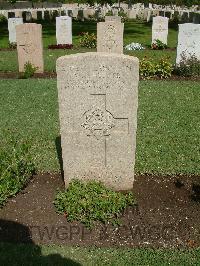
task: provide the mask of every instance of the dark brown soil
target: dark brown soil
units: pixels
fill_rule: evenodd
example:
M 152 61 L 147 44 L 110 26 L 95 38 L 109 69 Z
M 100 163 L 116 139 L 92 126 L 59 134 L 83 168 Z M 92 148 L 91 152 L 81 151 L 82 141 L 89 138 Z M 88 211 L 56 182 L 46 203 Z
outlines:
M 18 72 L 0 72 L 0 79 L 23 79 L 23 74 Z M 32 78 L 56 78 L 56 72 L 45 72 L 43 73 L 35 73 Z
M 90 231 L 78 222 L 68 223 L 65 216 L 56 214 L 53 203 L 57 188 L 64 188 L 62 176 L 53 174 L 41 174 L 34 177 L 26 188 L 14 198 L 10 199 L 4 208 L 0 210 L 0 240 L 12 242 L 33 242 L 36 244 L 64 244 L 90 246 L 126 246 L 171 247 L 195 247 L 200 246 L 200 177 L 196 176 L 167 176 L 163 177 L 147 175 L 140 176 L 136 176 L 133 190 L 137 200 L 137 206 L 133 207 L 127 209 L 122 216 L 122 225 L 118 227 L 114 227 L 111 225 L 104 225 L 97 223 L 94 228 Z

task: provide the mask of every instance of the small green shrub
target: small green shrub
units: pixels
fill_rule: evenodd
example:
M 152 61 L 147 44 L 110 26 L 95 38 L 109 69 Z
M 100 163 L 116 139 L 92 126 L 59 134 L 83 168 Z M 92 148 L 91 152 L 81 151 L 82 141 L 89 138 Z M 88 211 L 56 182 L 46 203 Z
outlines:
M 7 19 L 4 15 L 0 14 L 0 24 L 6 24 L 7 23 Z
M 22 77 L 26 79 L 32 77 L 38 68 L 32 65 L 30 62 L 26 62 L 26 64 L 24 66 L 24 72 Z
M 128 17 L 126 13 L 125 14 L 124 10 L 121 9 L 118 13 L 118 16 L 120 16 L 122 21 L 123 22 L 124 22 L 128 21 Z
M 175 71 L 176 74 L 181 76 L 188 77 L 192 77 L 190 76 L 196 77 L 200 76 L 200 60 L 194 55 L 189 56 L 191 57 L 186 57 L 185 53 L 182 53 L 180 63 L 176 66 Z
M 160 59 L 156 65 L 156 72 L 155 74 L 162 79 L 164 78 L 165 79 L 170 77 L 172 73 L 173 69 L 173 66 L 167 57 L 164 57 Z
M 35 169 L 30 156 L 29 151 L 29 146 L 25 143 L 20 143 L 15 141 L 11 139 L 9 145 L 6 145 L 6 148 L 1 148 L 0 153 L 0 208 L 4 205 L 9 197 L 16 195 L 25 185 L 32 174 L 34 173 Z
M 143 79 L 150 79 L 154 77 L 156 71 L 154 62 L 152 62 L 152 60 L 147 58 L 146 56 L 145 58 L 144 58 L 140 61 L 140 65 L 139 69 L 140 73 L 140 77 Z
M 113 13 L 111 9 L 110 11 L 109 11 L 104 15 L 107 16 L 113 16 Z
M 57 194 L 54 204 L 58 213 L 64 214 L 69 222 L 75 221 L 79 221 L 83 223 L 90 228 L 93 226 L 94 221 L 99 221 L 105 223 L 110 221 L 114 224 L 119 223 L 119 217 L 123 210 L 129 205 L 134 205 L 135 201 L 132 193 L 124 194 L 120 192 L 116 192 L 109 189 L 105 187 L 102 183 L 95 181 L 90 181 L 86 183 L 82 182 L 78 180 L 73 180 L 69 185 L 69 186 L 64 192 L 60 191 Z
M 162 58 L 157 62 L 158 61 L 153 61 L 151 58 L 149 59 L 146 57 L 140 61 L 140 75 L 141 79 L 149 79 L 153 78 L 158 77 L 162 79 L 164 78 L 165 79 L 171 76 L 173 69 L 173 67 L 170 61 L 169 62 L 169 58 Z
M 167 48 L 167 45 L 163 43 L 163 42 L 158 39 L 157 39 L 152 43 L 151 48 L 154 50 L 162 50 Z
M 92 48 L 96 48 L 97 43 L 97 39 L 95 34 L 93 33 L 83 32 L 82 34 L 81 32 L 79 43 L 81 47 Z

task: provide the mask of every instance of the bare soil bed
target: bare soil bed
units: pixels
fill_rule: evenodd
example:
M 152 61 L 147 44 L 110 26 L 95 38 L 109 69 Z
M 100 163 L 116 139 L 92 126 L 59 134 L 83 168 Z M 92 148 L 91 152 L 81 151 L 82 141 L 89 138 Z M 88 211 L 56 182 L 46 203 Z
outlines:
M 104 246 L 109 247 L 113 246 L 146 247 L 182 247 L 191 248 L 200 246 L 200 176 L 158 176 L 146 175 L 136 176 L 133 190 L 137 201 L 137 205 L 126 210 L 121 217 L 122 223 L 119 227 L 97 223 L 91 231 L 86 228 L 80 222 L 68 223 L 64 215 L 58 215 L 55 211 L 53 203 L 57 188 L 63 189 L 64 185 L 62 177 L 57 174 L 40 174 L 33 177 L 26 188 L 14 198 L 10 199 L 4 208 L 0 209 L 0 240 L 4 242 L 31 242 L 37 244 L 60 244 L 90 246 Z

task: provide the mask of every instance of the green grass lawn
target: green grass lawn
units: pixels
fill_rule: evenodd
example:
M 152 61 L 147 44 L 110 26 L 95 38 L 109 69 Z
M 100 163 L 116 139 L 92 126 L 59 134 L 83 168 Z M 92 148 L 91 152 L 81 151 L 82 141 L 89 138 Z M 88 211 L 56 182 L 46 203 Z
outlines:
M 52 44 L 56 44 L 56 32 L 55 23 L 51 22 L 47 23 L 43 23 L 43 37 L 44 53 L 45 71 L 55 71 L 55 67 L 56 59 L 61 56 L 67 54 L 80 52 L 95 51 L 95 50 L 81 48 L 78 46 L 79 42 L 79 33 L 87 31 L 96 33 L 96 22 L 79 22 L 73 21 L 73 39 L 74 49 L 65 51 L 53 50 L 47 50 L 48 45 Z M 144 45 L 150 45 L 151 41 L 151 23 L 148 23 L 136 21 L 130 21 L 125 23 L 124 36 L 124 46 L 132 42 L 138 42 Z M 4 71 L 6 72 L 13 71 L 18 72 L 17 51 L 0 51 L 0 71 Z M 127 54 L 139 57 L 140 59 L 145 56 L 152 57 L 157 59 L 163 56 L 169 56 L 173 64 L 175 61 L 176 51 L 160 51 L 146 50 L 144 51 L 123 51 Z M 0 25 L 0 48 L 4 48 L 8 47 L 8 34 L 7 25 Z M 172 48 L 176 47 L 177 41 L 177 31 L 171 27 L 169 30 L 168 46 Z
M 186 173 L 200 174 L 200 152 L 199 148 L 200 130 L 200 122 L 199 118 L 200 108 L 200 96 L 199 83 L 188 81 L 181 82 L 175 81 L 141 81 L 139 88 L 139 100 L 138 121 L 137 142 L 136 173 L 160 173 L 165 174 Z M 21 139 L 27 139 L 32 146 L 31 151 L 36 165 L 39 171 L 59 171 L 59 165 L 55 143 L 56 139 L 59 135 L 59 128 L 56 79 L 31 79 L 29 80 L 0 80 L 0 126 L 1 142 L 4 142 L 4 134 L 9 135 L 7 129 L 14 133 Z
M 103 265 L 122 266 L 138 265 L 145 266 L 143 265 L 156 266 L 165 266 L 170 265 L 175 266 L 200 265 L 200 249 L 180 250 L 165 250 L 159 249 L 155 250 L 151 249 L 143 249 L 97 248 L 65 247 L 67 246 L 42 246 L 26 245 L 22 244 L 18 245 L 1 243 L 0 246 L 0 259 L 1 265 L 38 265 L 54 265 L 83 266 Z

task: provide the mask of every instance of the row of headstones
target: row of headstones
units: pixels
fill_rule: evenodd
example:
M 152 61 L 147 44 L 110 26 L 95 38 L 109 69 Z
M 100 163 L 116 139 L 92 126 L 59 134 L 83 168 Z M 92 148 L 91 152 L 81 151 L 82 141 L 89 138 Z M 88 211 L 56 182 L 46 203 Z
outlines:
M 72 18 L 68 16 L 59 16 L 61 17 L 56 17 L 56 34 L 57 44 L 72 44 Z M 19 25 L 23 24 L 23 19 L 21 18 L 9 18 L 8 21 L 9 40 L 10 43 L 15 43 L 17 42 L 16 31 L 16 26 Z
M 42 26 L 34 23 L 26 23 L 15 26 L 19 66 L 19 71 L 23 73 L 25 63 L 29 61 L 33 65 L 38 68 L 37 72 L 43 72 L 44 68 L 43 63 Z M 105 22 L 101 22 L 97 23 L 97 52 L 114 53 L 123 53 L 123 41 L 124 25 L 121 21 L 121 18 L 116 16 L 107 16 Z M 179 30 L 176 62 L 178 65 L 181 59 L 181 55 L 184 51 L 186 57 L 193 55 L 200 59 L 200 24 L 185 23 L 187 24 L 179 24 Z M 72 43 L 72 21 L 70 17 L 64 16 L 57 18 L 56 36 L 58 44 L 68 44 Z M 168 18 L 158 17 L 154 17 L 152 29 L 152 42 L 158 39 L 167 44 L 168 28 Z
M 196 24 L 200 23 L 200 13 L 196 12 L 188 11 L 178 11 L 172 10 L 168 11 L 162 10 L 156 10 L 146 9 L 142 10 L 132 9 L 133 10 L 128 10 L 128 18 L 133 19 L 135 19 L 144 20 L 148 22 L 152 21 L 153 17 L 157 16 L 161 16 L 169 18 L 171 20 L 175 19 L 180 22 L 185 23 L 196 23 Z
M 62 16 L 66 15 L 70 16 L 79 20 L 89 19 L 89 18 L 93 17 L 97 19 L 104 18 L 107 12 L 111 10 L 113 11 L 113 15 L 118 15 L 118 9 L 113 8 L 109 9 L 104 8 L 100 9 L 91 8 L 81 9 L 75 8 L 77 9 L 62 9 L 40 10 L 36 10 L 20 11 L 22 10 L 10 11 L 11 12 L 5 11 L 6 12 L 1 11 L 1 13 L 6 15 L 8 18 L 15 17 L 22 17 L 24 21 L 29 22 L 33 20 L 54 20 L 58 16 Z M 200 13 L 191 11 L 179 10 L 180 11 L 172 10 L 165 10 L 141 9 L 137 9 L 129 9 L 125 10 L 125 14 L 126 13 L 129 19 L 137 19 L 146 20 L 147 22 L 152 21 L 153 16 L 162 16 L 170 18 L 168 19 L 173 19 L 175 18 L 181 22 L 188 23 L 186 22 L 196 23 L 200 23 Z

